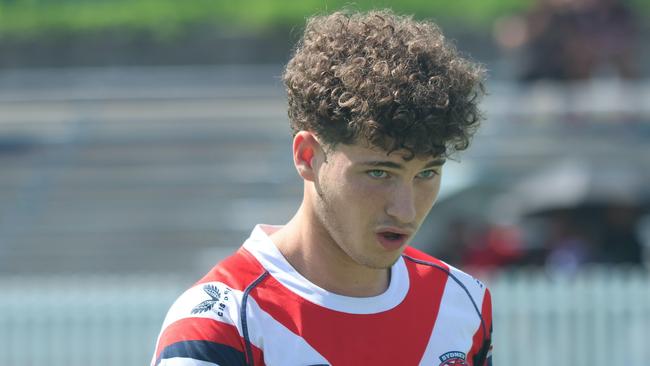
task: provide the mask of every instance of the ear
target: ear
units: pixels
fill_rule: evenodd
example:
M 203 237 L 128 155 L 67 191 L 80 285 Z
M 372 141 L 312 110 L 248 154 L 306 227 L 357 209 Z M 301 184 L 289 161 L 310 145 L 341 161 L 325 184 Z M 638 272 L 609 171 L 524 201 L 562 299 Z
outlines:
M 295 136 L 293 140 L 293 154 L 294 164 L 300 176 L 304 179 L 310 181 L 314 181 L 316 177 L 315 163 L 317 159 L 314 159 L 323 153 L 320 142 L 316 138 L 313 133 L 306 131 L 300 131 Z

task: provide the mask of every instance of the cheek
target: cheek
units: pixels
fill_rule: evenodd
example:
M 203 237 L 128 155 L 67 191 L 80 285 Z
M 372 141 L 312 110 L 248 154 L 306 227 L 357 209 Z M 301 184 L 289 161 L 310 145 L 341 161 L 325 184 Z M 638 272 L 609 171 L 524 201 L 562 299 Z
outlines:
M 361 179 L 351 179 L 347 177 L 336 183 L 336 197 L 340 224 L 353 231 L 359 228 L 366 227 L 368 222 L 373 222 L 383 211 L 384 200 L 387 195 L 386 188 L 376 184 L 369 183 Z
M 426 216 L 433 206 L 436 200 L 439 193 L 440 187 L 440 180 L 437 180 L 433 185 L 423 187 L 418 191 L 418 195 L 415 201 L 417 211 L 422 218 L 422 219 Z
M 347 194 L 350 205 L 353 203 L 362 208 L 368 209 L 376 207 L 382 206 L 384 201 L 390 194 L 390 188 L 385 185 L 379 184 L 376 182 L 359 179 L 360 180 L 354 181 L 347 185 Z
M 435 202 L 439 194 L 440 189 L 441 185 L 441 179 L 440 177 L 435 181 L 431 199 L 431 205 Z
M 374 188 L 367 179 L 355 172 L 346 172 L 335 177 L 332 182 L 342 198 L 354 202 L 362 201 L 372 195 L 373 189 Z

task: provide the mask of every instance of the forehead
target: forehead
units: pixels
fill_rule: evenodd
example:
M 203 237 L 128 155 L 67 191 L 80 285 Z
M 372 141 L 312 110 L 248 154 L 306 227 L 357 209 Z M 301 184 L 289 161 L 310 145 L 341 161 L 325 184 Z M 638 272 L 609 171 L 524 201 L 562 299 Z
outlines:
M 357 163 L 361 164 L 367 162 L 386 161 L 390 161 L 402 164 L 407 164 L 411 163 L 418 164 L 425 164 L 434 161 L 438 161 L 442 164 L 445 160 L 434 155 L 424 156 L 415 156 L 409 151 L 405 149 L 401 149 L 390 152 L 384 149 L 364 143 L 356 143 L 354 144 L 338 144 L 333 150 L 341 154 L 345 159 L 354 164 Z

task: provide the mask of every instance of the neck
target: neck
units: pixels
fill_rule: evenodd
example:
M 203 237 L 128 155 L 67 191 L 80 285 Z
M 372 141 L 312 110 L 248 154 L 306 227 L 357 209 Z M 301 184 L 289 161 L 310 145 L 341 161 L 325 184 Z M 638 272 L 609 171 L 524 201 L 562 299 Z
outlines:
M 316 285 L 330 292 L 353 297 L 367 297 L 376 296 L 387 290 L 390 280 L 390 270 L 370 268 L 355 262 L 344 252 L 332 238 L 314 214 L 307 209 L 304 202 L 294 217 L 283 227 L 269 236 L 290 264 L 303 276 Z

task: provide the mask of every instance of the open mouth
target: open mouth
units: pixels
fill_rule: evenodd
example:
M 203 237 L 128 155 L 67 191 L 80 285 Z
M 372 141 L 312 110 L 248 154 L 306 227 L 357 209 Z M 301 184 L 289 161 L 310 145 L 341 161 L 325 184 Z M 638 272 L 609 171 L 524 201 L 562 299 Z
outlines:
M 406 242 L 408 238 L 408 235 L 396 232 L 390 231 L 384 231 L 377 233 L 377 237 L 380 244 L 386 248 L 386 249 L 393 250 L 397 249 L 403 246 Z
M 386 239 L 392 241 L 401 240 L 405 235 L 397 233 L 391 232 L 383 232 L 378 235 L 380 235 Z

